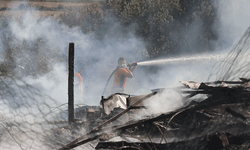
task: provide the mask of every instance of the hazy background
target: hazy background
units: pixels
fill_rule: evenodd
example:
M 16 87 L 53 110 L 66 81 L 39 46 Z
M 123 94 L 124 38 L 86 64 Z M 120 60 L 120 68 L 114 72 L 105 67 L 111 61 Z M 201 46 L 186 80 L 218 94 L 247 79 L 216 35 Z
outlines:
M 244 0 L 240 1 L 222 1 L 196 2 L 186 6 L 185 14 L 180 15 L 176 15 L 174 10 L 168 9 L 167 22 L 150 19 L 155 11 L 150 11 L 148 21 L 144 17 L 145 27 L 151 28 L 150 33 L 145 34 L 140 22 L 141 18 L 135 15 L 134 20 L 130 19 L 119 18 L 117 12 L 113 14 L 108 13 L 108 17 L 103 17 L 98 29 L 86 30 L 90 27 L 93 27 L 93 21 L 96 17 L 89 18 L 83 22 L 78 26 L 68 22 L 64 23 L 65 19 L 50 17 L 42 17 L 38 20 L 40 12 L 32 8 L 27 8 L 28 10 L 23 16 L 17 19 L 15 18 L 1 19 L 7 21 L 1 25 L 2 38 L 1 43 L 2 62 L 11 61 L 13 64 L 16 72 L 30 84 L 40 88 L 45 93 L 56 99 L 61 103 L 67 103 L 67 83 L 68 77 L 67 68 L 68 46 L 72 41 L 75 45 L 75 70 L 80 70 L 82 61 L 86 63 L 86 69 L 83 74 L 84 84 L 84 104 L 93 105 L 98 105 L 103 91 L 108 78 L 117 65 L 117 59 L 122 56 L 126 58 L 129 63 L 160 59 L 198 57 L 200 55 L 208 57 L 212 55 L 224 56 L 237 41 L 249 25 L 247 9 L 249 5 L 249 1 Z M 129 94 L 137 95 L 150 93 L 152 89 L 179 86 L 181 80 L 190 80 L 199 82 L 206 81 L 214 62 L 219 59 L 194 59 L 189 61 L 177 61 L 158 65 L 138 66 L 134 72 L 134 78 L 128 80 L 126 90 Z M 207 10 L 197 10 L 195 5 L 209 9 L 213 15 L 204 14 Z M 105 96 L 109 95 L 113 80 L 111 78 Z M 11 58 L 6 59 L 6 51 L 14 51 Z M 165 37 L 165 44 L 154 32 Z M 178 7 L 185 6 L 181 0 L 178 5 L 173 5 L 172 7 Z M 75 93 L 75 102 L 80 103 L 78 96 L 79 94 Z M 127 11 L 124 8 L 120 13 Z M 104 8 L 96 4 L 96 7 Z M 79 15 L 83 12 L 79 9 Z
M 117 59 L 122 56 L 130 63 L 137 61 L 139 65 L 134 72 L 134 78 L 128 79 L 126 89 L 127 93 L 134 95 L 148 94 L 154 88 L 169 88 L 179 86 L 181 80 L 200 82 L 207 81 L 215 62 L 219 61 L 228 54 L 249 26 L 249 8 L 250 2 L 246 0 L 174 0 L 168 3 L 163 0 L 158 1 L 152 0 L 135 0 L 127 1 L 117 0 L 112 2 L 88 3 L 79 6 L 62 4 L 51 7 L 35 3 L 31 5 L 26 4 L 12 4 L 1 8 L 0 25 L 0 71 L 1 91 L 0 95 L 2 100 L 0 107 L 5 108 L 0 111 L 2 123 L 2 127 L 13 129 L 13 135 L 17 135 L 18 141 L 30 149 L 30 141 L 22 141 L 26 139 L 37 142 L 36 147 L 43 145 L 43 139 L 54 135 L 44 132 L 51 128 L 41 123 L 48 115 L 62 111 L 59 107 L 63 106 L 67 108 L 68 96 L 68 55 L 69 43 L 75 43 L 75 71 L 83 69 L 82 61 L 87 65 L 83 75 L 84 90 L 83 95 L 83 103 L 80 99 L 79 86 L 75 81 L 75 104 L 99 105 L 100 100 L 108 78 L 117 65 Z M 161 95 L 157 95 L 148 100 L 149 113 L 162 113 L 173 110 L 183 105 L 180 94 L 169 89 L 164 91 Z M 8 130 L 1 128 L 5 134 L 3 141 L 8 146 L 13 145 L 13 137 L 9 136 Z M 51 137 L 64 146 L 71 140 L 70 133 L 66 133 L 62 139 Z M 109 97 L 113 79 L 112 77 L 104 96 Z M 141 65 L 140 61 L 149 64 Z M 158 63 L 151 63 L 156 59 Z M 216 80 L 215 76 L 209 80 Z M 36 136 L 41 135 L 41 139 Z

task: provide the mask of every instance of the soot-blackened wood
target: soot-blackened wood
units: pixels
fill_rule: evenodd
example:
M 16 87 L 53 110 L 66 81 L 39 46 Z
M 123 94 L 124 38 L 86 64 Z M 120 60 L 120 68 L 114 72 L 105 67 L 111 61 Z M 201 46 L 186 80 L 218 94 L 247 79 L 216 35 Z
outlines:
M 74 123 L 74 43 L 69 43 L 69 53 L 68 64 L 69 68 L 68 85 L 68 119 L 70 125 L 73 121 Z

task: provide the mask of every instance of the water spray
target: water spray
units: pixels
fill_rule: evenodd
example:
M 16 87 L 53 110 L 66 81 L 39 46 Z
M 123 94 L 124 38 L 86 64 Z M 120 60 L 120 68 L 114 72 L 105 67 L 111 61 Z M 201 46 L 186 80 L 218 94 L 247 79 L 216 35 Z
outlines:
M 187 56 L 175 58 L 170 58 L 164 59 L 154 60 L 139 62 L 137 64 L 138 66 L 142 66 L 157 65 L 161 65 L 173 63 L 181 63 L 189 61 L 193 61 L 210 60 L 220 60 L 226 57 L 226 55 L 225 55 L 219 54 L 221 55 L 203 55 Z
M 226 57 L 226 55 L 221 55 L 221 54 L 219 55 L 199 55 L 191 56 L 187 56 L 176 58 L 170 58 L 164 59 L 154 60 L 139 62 L 131 64 L 127 63 L 127 65 L 129 68 L 129 69 L 133 66 L 144 66 L 157 65 L 161 65 L 173 63 L 181 63 L 189 61 L 193 61 L 210 60 L 220 60 Z M 106 84 L 103 92 L 102 95 L 104 95 L 108 84 L 112 76 L 117 69 L 119 69 L 119 67 L 117 67 L 111 74 Z

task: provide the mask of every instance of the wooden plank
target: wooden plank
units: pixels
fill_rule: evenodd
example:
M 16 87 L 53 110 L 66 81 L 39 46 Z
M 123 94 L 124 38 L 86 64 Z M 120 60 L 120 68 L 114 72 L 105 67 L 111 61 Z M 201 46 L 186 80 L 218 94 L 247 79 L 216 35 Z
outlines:
M 69 53 L 68 64 L 69 68 L 68 83 L 68 119 L 70 125 L 73 121 L 74 123 L 74 43 L 69 43 Z

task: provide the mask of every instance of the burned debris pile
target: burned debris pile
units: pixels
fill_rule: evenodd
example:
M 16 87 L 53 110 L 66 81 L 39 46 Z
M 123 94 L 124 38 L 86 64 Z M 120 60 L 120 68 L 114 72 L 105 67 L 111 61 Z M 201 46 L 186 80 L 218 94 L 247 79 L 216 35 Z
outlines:
M 101 116 L 89 117 L 91 124 L 90 131 L 71 142 L 60 149 L 71 149 L 96 140 L 99 143 L 95 145 L 95 149 L 232 149 L 237 148 L 242 149 L 246 149 L 250 148 L 250 135 L 249 131 L 250 127 L 249 122 L 250 113 L 248 104 L 250 91 L 250 79 L 241 78 L 239 81 L 222 81 L 198 83 L 190 81 L 180 81 L 184 86 L 174 89 L 182 95 L 182 107 L 170 112 L 146 116 L 139 120 L 137 115 L 147 111 L 147 107 L 143 106 L 145 101 L 153 96 L 162 94 L 166 89 L 160 89 L 147 95 L 135 96 L 124 95 L 116 93 L 107 98 L 103 98 L 101 102 L 102 108 L 98 111 Z M 86 113 L 94 113 L 90 111 Z
M 134 149 L 138 150 L 165 149 L 195 149 L 193 150 L 222 149 L 228 150 L 235 149 L 250 149 L 250 113 L 249 109 L 250 91 L 250 71 L 249 67 L 250 45 L 250 29 L 249 27 L 240 40 L 223 61 L 217 63 L 209 76 L 208 81 L 212 78 L 214 82 L 205 82 L 199 83 L 191 81 L 180 81 L 183 86 L 171 89 L 153 89 L 151 94 L 134 96 L 119 93 L 113 94 L 107 98 L 102 97 L 99 110 L 87 110 L 87 120 L 77 124 L 77 131 L 81 128 L 87 129 L 86 132 L 75 131 L 79 137 L 72 140 L 68 140 L 67 145 L 60 145 L 60 150 L 72 149 L 80 146 L 89 145 L 94 149 Z M 173 90 L 181 96 L 181 102 L 174 98 L 169 101 L 175 101 L 180 103 L 180 107 L 168 110 L 174 106 L 167 107 L 162 113 L 150 113 L 149 103 L 162 97 L 167 90 Z M 163 96 L 164 100 L 170 98 Z

